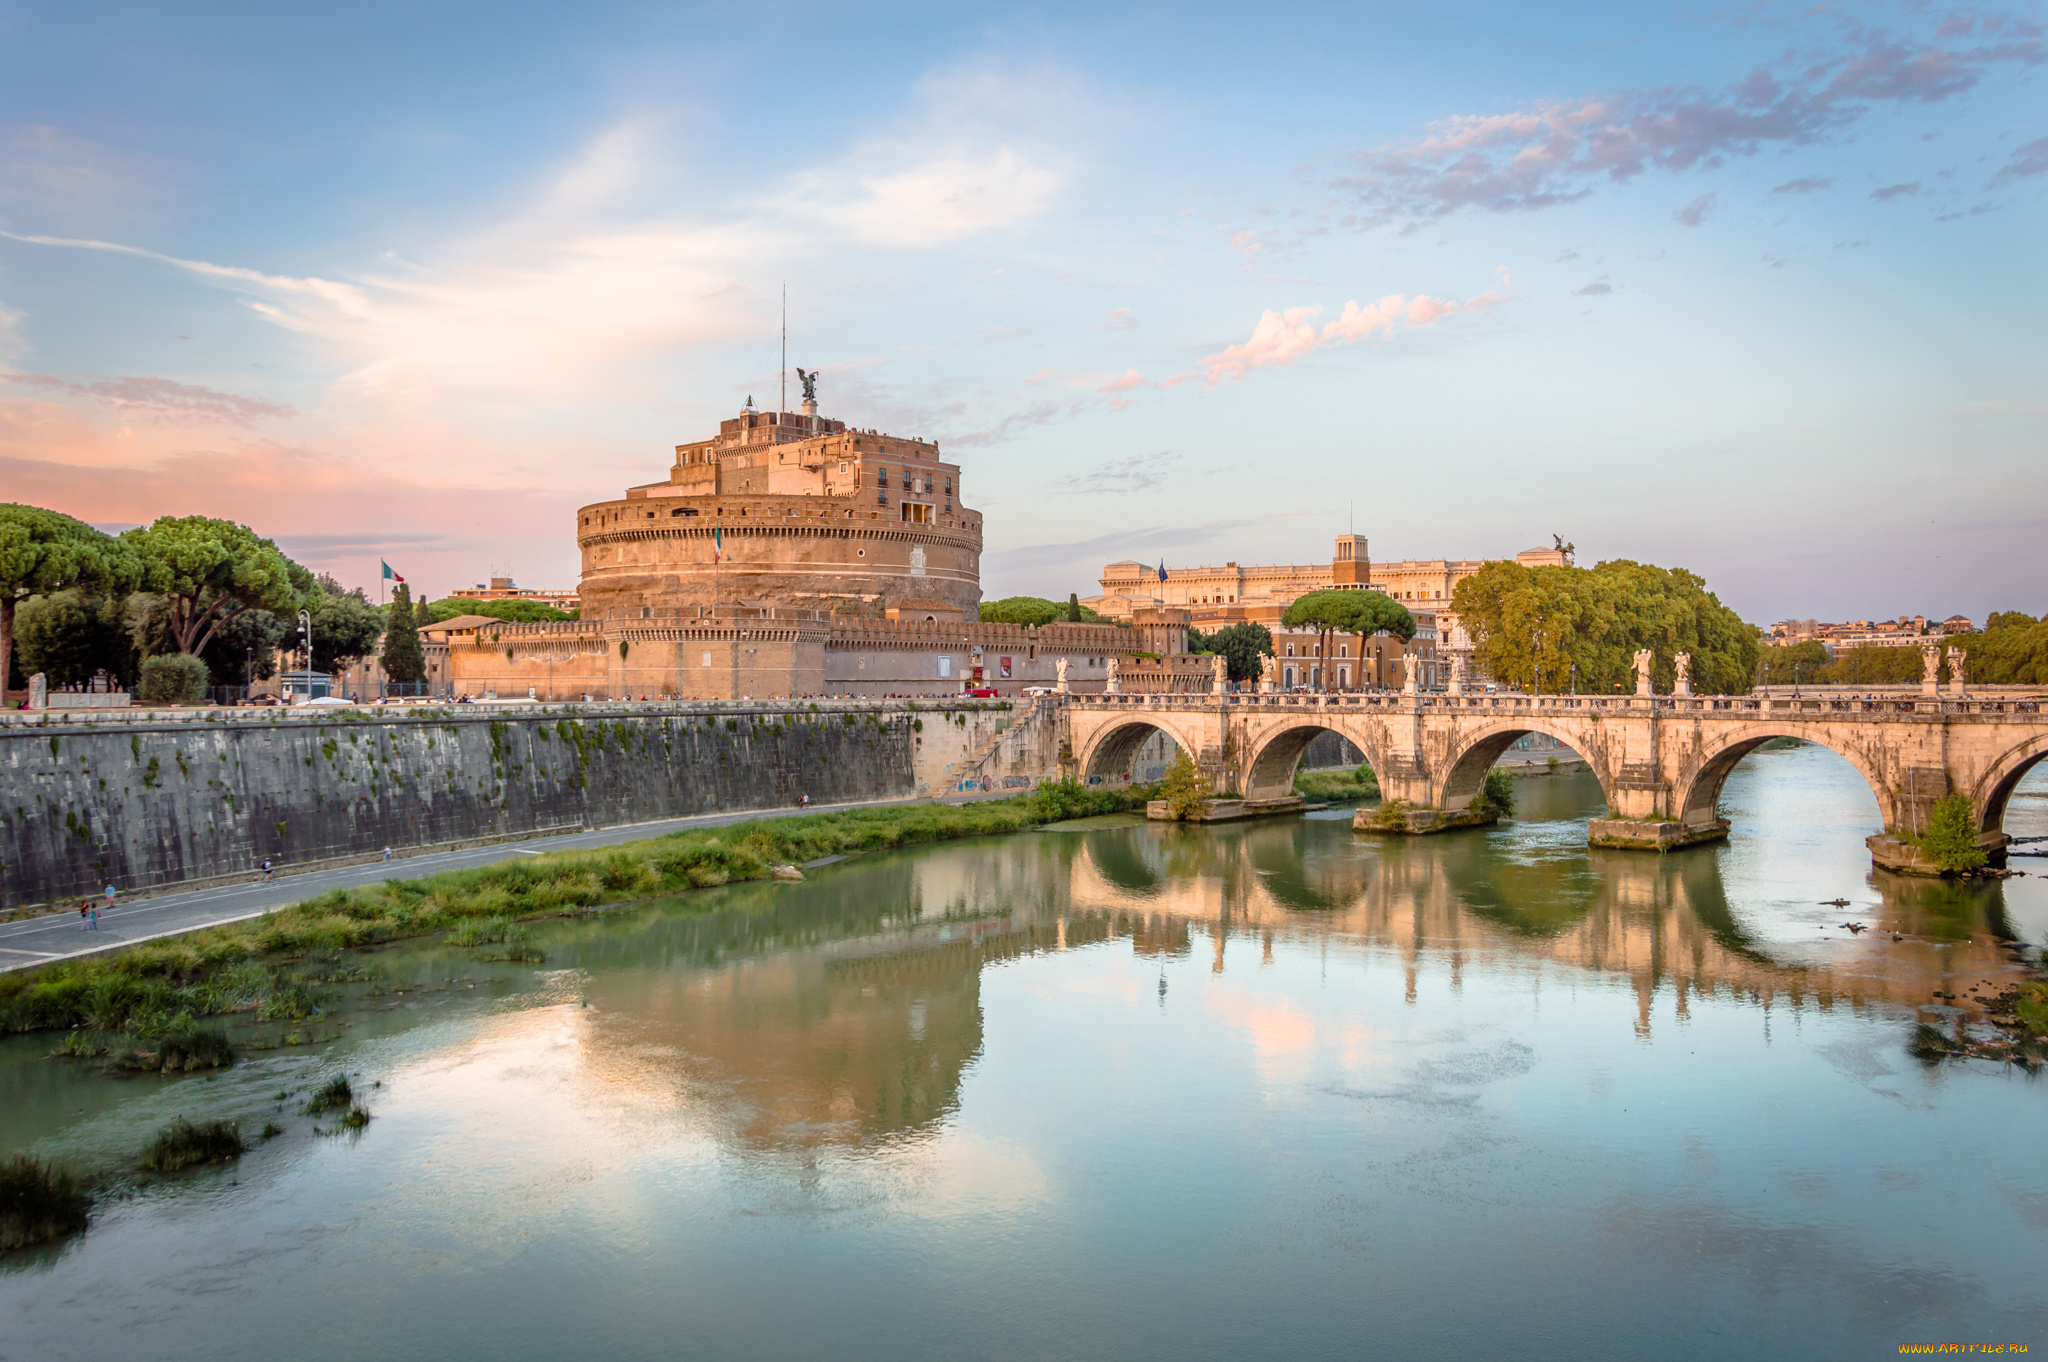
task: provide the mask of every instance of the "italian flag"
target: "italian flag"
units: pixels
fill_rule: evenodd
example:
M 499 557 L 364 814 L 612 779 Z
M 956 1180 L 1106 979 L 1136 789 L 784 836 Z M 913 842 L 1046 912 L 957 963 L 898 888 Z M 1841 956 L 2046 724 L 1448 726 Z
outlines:
M 380 565 L 382 572 L 382 579 L 394 581 L 400 583 L 404 583 L 406 579 L 401 575 L 395 573 L 388 563 L 380 559 Z
M 714 563 L 722 561 L 722 528 L 714 528 Z

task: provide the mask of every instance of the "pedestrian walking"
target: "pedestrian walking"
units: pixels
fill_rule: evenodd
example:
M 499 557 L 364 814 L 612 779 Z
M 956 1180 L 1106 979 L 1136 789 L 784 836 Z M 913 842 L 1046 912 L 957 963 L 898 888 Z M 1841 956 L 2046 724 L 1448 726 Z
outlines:
M 116 893 L 115 888 L 112 884 L 108 884 L 104 890 L 104 897 L 107 908 L 110 912 L 116 901 Z
M 89 930 L 88 916 L 93 906 L 90 899 L 81 902 L 79 913 L 82 931 Z
M 393 849 L 388 845 L 383 849 L 382 860 L 389 863 L 393 858 Z
M 267 857 L 261 864 L 262 875 L 265 882 L 269 882 L 274 881 L 274 871 L 272 861 Z
M 99 931 L 98 922 L 99 915 L 96 906 L 91 909 L 89 930 L 95 932 Z

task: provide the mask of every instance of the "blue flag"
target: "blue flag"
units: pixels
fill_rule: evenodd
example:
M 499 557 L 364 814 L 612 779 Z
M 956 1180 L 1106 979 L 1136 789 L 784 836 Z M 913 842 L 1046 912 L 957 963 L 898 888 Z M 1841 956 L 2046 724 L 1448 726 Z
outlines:
M 1158 580 L 1163 583 L 1168 581 L 1168 573 L 1163 560 L 1158 569 Z

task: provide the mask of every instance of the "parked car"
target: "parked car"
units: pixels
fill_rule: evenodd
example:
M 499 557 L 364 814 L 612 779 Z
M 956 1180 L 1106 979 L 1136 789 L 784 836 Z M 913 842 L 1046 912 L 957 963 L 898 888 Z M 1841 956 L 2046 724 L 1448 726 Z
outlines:
M 984 687 L 980 688 L 968 688 L 963 691 L 964 695 L 970 698 L 998 698 L 998 692 L 993 688 Z

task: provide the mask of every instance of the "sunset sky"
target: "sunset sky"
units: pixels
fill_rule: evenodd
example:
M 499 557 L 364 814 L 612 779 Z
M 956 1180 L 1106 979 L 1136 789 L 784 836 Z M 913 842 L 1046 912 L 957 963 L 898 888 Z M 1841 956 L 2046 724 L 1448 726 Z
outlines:
M 985 595 L 1092 593 L 1103 562 L 1322 562 L 1353 521 L 1377 558 L 1505 555 L 1562 534 L 1589 563 L 1618 556 L 1692 568 L 1749 620 L 2048 610 L 2048 344 L 2048 33 L 2042 8 L 1795 5 L 1716 9 L 1505 4 L 1311 7 L 898 6 L 0 5 L 0 493 L 112 527 L 193 512 L 244 520 L 308 564 L 374 590 L 380 557 L 436 596 L 506 571 L 528 586 L 574 584 L 574 508 L 666 476 L 675 443 L 704 437 L 748 398 L 776 403 L 779 290 L 789 288 L 789 362 L 820 370 L 825 415 L 939 443 L 986 522 Z

